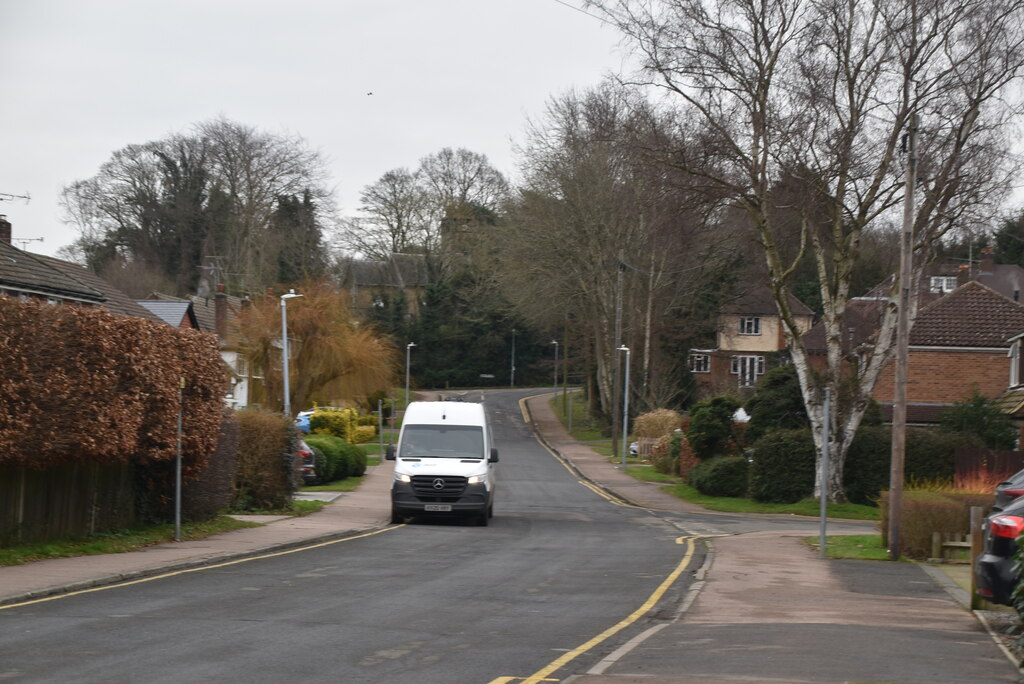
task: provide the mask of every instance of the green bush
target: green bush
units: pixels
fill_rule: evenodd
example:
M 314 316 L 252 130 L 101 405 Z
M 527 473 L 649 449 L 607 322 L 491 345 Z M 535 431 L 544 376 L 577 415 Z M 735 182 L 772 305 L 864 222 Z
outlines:
M 329 434 L 346 441 L 352 441 L 353 434 L 358 426 L 358 410 L 350 408 L 319 408 L 309 417 L 310 432 L 316 434 Z
M 710 459 L 715 456 L 734 455 L 742 448 L 741 439 L 735 429 L 733 415 L 740 406 L 738 401 L 730 397 L 716 397 L 697 404 L 693 407 L 686 434 L 687 439 L 695 455 L 702 460 Z
M 853 440 L 844 465 L 844 485 L 848 499 L 853 503 L 874 504 L 883 490 L 888 488 L 890 483 L 891 443 L 891 428 L 887 426 L 862 426 Z M 973 435 L 946 432 L 930 428 L 908 428 L 906 434 L 904 474 L 908 482 L 952 481 L 954 474 L 954 453 L 957 448 L 982 446 L 981 439 Z
M 679 459 L 682 448 L 683 434 L 679 431 L 660 437 L 651 450 L 651 462 L 655 470 L 664 474 L 679 475 Z
M 750 495 L 755 501 L 777 503 L 794 503 L 813 495 L 815 478 L 816 450 L 809 430 L 778 430 L 764 436 L 753 445 L 750 472 Z
M 367 465 L 367 456 L 361 448 L 332 435 L 314 434 L 306 437 L 307 444 L 322 451 L 326 462 L 324 474 L 321 478 L 324 483 L 352 477 L 364 476 Z
M 994 401 L 983 396 L 975 389 L 969 399 L 955 404 L 941 413 L 939 418 L 941 430 L 948 433 L 965 433 L 977 436 L 987 448 L 1002 450 L 1014 450 L 1019 434 L 1011 419 Z
M 341 439 L 331 434 L 311 434 L 306 437 L 307 444 L 322 451 L 325 459 L 325 466 L 324 471 L 320 478 L 325 483 L 343 479 L 349 476 L 351 459 L 345 453 L 346 443 Z
M 327 471 L 327 459 L 322 449 L 308 442 L 307 439 L 307 444 L 314 454 L 314 460 L 317 478 L 315 484 L 324 484 L 328 481 L 324 478 Z
M 277 510 L 290 507 L 293 489 L 294 455 L 298 438 L 289 421 L 277 413 L 262 409 L 247 409 L 236 413 L 239 423 L 238 455 L 235 479 L 235 495 L 232 507 L 236 510 Z
M 748 490 L 749 470 L 749 464 L 746 456 L 719 456 L 701 462 L 692 469 L 689 475 L 689 483 L 701 493 L 709 496 L 726 497 L 741 497 L 746 496 Z
M 357 446 L 349 444 L 345 444 L 345 450 L 350 456 L 352 461 L 349 476 L 352 477 L 360 477 L 365 474 L 367 466 L 367 456 L 363 449 Z
M 790 364 L 769 370 L 758 383 L 755 393 L 747 402 L 745 408 L 750 417 L 744 437 L 752 443 L 769 432 L 780 429 L 804 429 L 810 427 L 795 367 Z

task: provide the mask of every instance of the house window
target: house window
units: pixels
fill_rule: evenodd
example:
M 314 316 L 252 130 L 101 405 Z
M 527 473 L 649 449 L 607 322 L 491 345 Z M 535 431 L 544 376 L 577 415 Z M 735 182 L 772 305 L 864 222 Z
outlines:
M 696 373 L 710 373 L 710 356 L 706 354 L 692 354 L 689 356 L 690 368 L 691 372 Z
M 242 356 L 238 356 L 235 360 L 235 365 L 236 373 L 240 376 L 245 378 L 248 374 L 248 366 L 247 359 Z
M 731 357 L 731 365 L 730 372 L 739 376 L 739 385 L 742 387 L 751 387 L 756 384 L 757 376 L 765 374 L 765 356 L 760 356 L 741 355 Z
M 761 317 L 740 317 L 739 334 L 744 335 L 761 335 Z
M 950 292 L 955 289 L 957 285 L 957 281 L 956 277 L 938 276 L 932 276 L 930 279 L 930 292 L 935 293 L 943 293 Z

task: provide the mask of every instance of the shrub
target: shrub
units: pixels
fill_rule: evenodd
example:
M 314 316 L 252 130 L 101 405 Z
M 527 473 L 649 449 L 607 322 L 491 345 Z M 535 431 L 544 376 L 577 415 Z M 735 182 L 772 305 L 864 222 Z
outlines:
M 327 471 L 327 460 L 323 450 L 313 444 L 310 444 L 307 439 L 307 444 L 314 454 L 314 460 L 316 472 L 316 484 L 325 484 L 327 481 L 325 475 Z
M 367 454 L 358 446 L 345 443 L 342 450 L 346 453 L 349 460 L 349 477 L 360 477 L 364 475 L 367 467 Z
M 633 423 L 633 433 L 636 438 L 659 438 L 670 434 L 676 429 L 680 427 L 682 417 L 676 412 L 669 409 L 659 409 L 638 416 Z
M 925 491 L 906 489 L 902 496 L 900 533 L 902 552 L 910 558 L 924 560 L 931 555 L 932 536 L 934 532 L 952 535 L 966 535 L 970 528 L 970 507 L 981 506 L 987 511 L 991 507 L 992 497 L 990 493 L 969 493 L 950 491 Z M 889 511 L 887 491 L 880 495 L 880 508 L 881 518 L 879 523 L 882 535 L 883 545 L 888 546 Z
M 320 449 L 324 454 L 326 465 L 321 479 L 325 483 L 343 479 L 349 476 L 351 469 L 351 459 L 345 451 L 346 443 L 342 439 L 330 434 L 311 434 L 306 437 L 306 441 L 310 446 Z
M 958 402 L 940 414 L 940 429 L 945 432 L 954 433 L 965 433 L 975 435 L 983 442 L 984 446 L 991 449 L 1012 450 L 1016 445 L 1018 433 L 1011 419 L 994 401 L 983 396 L 975 389 L 970 398 L 962 402 Z
M 661 436 L 651 449 L 651 465 L 659 472 L 666 474 L 679 475 L 679 460 L 683 444 L 685 440 L 681 431 L 677 431 Z
M 853 440 L 844 465 L 844 483 L 848 499 L 853 503 L 874 504 L 881 491 L 888 488 L 890 481 L 891 443 L 891 428 L 887 426 L 862 426 Z M 954 451 L 960 447 L 980 445 L 980 440 L 975 436 L 956 433 L 948 433 L 930 428 L 908 428 L 906 433 L 905 456 L 905 476 L 908 481 L 952 481 L 954 474 Z
M 699 463 L 692 469 L 689 475 L 689 483 L 700 492 L 708 496 L 727 497 L 742 497 L 747 494 L 748 488 L 749 464 L 745 456 L 719 456 Z
M 310 432 L 314 434 L 327 434 L 335 436 L 345 441 L 352 442 L 354 433 L 358 425 L 358 413 L 356 409 L 348 408 L 343 409 L 331 408 L 322 408 L 316 410 L 310 418 Z
M 752 442 L 771 431 L 781 429 L 800 429 L 809 428 L 809 423 L 795 367 L 790 365 L 770 369 L 759 382 L 754 394 L 748 401 L 745 408 L 750 417 L 746 431 L 746 438 Z
M 246 409 L 237 413 L 240 427 L 233 508 L 237 510 L 272 510 L 290 508 L 293 489 L 294 456 L 297 437 L 289 421 L 279 414 L 264 409 Z
M 738 401 L 730 397 L 716 397 L 704 402 L 701 402 L 694 406 L 686 435 L 695 455 L 702 460 L 721 455 L 734 455 L 743 448 L 734 428 L 733 415 L 740 406 Z
M 766 435 L 753 444 L 750 474 L 750 496 L 757 501 L 779 503 L 794 503 L 813 495 L 815 479 L 816 451 L 810 430 L 779 430 Z
M 359 444 L 372 441 L 377 436 L 377 430 L 375 425 L 357 425 L 352 433 L 352 444 Z

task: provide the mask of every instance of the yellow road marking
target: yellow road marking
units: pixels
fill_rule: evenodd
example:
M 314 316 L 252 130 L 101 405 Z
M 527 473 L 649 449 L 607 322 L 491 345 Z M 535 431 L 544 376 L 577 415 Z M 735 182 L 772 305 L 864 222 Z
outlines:
M 226 567 L 252 561 L 282 556 L 372 536 L 404 526 L 396 525 L 355 536 L 323 542 L 282 551 L 243 558 L 210 565 L 186 569 L 113 584 L 70 592 L 17 603 L 0 606 L 0 611 L 4 610 L 52 601 L 65 598 L 153 581 L 190 573 Z
M 511 678 L 505 677 L 494 680 L 492 684 L 520 680 L 524 684 L 535 684 L 539 682 L 558 681 L 547 678 L 576 658 L 585 653 L 634 623 L 653 608 L 668 589 L 679 577 L 691 562 L 695 552 L 695 540 L 700 537 L 684 537 L 687 548 L 683 558 L 677 566 L 651 595 L 643 605 L 623 620 L 576 648 L 566 653 L 532 675 L 525 678 Z

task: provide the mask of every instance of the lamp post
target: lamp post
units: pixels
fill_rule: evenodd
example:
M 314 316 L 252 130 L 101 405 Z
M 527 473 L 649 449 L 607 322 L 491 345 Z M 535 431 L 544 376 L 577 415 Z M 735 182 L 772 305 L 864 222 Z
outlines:
M 516 329 L 513 327 L 512 332 L 511 361 L 510 378 L 510 387 L 514 389 L 515 385 L 516 355 Z
M 285 416 L 290 419 L 291 418 L 290 397 L 289 364 L 289 352 L 287 330 L 287 310 L 286 303 L 288 299 L 303 297 L 303 294 L 296 294 L 294 289 L 290 289 L 289 292 L 280 296 L 282 319 L 282 350 L 283 372 L 283 411 Z
M 558 382 L 558 374 L 559 348 L 559 344 L 557 340 L 552 340 L 551 344 L 553 344 L 555 348 L 554 363 L 554 380 L 553 384 L 555 397 L 557 398 Z
M 625 351 L 626 355 L 623 394 L 622 443 L 621 462 L 624 469 L 627 462 L 628 438 L 628 416 L 630 377 L 630 349 L 624 345 L 617 348 L 620 351 Z
M 408 408 L 410 389 L 410 372 L 411 350 L 412 348 L 418 346 L 413 342 L 407 343 L 406 366 L 405 391 L 405 404 Z

